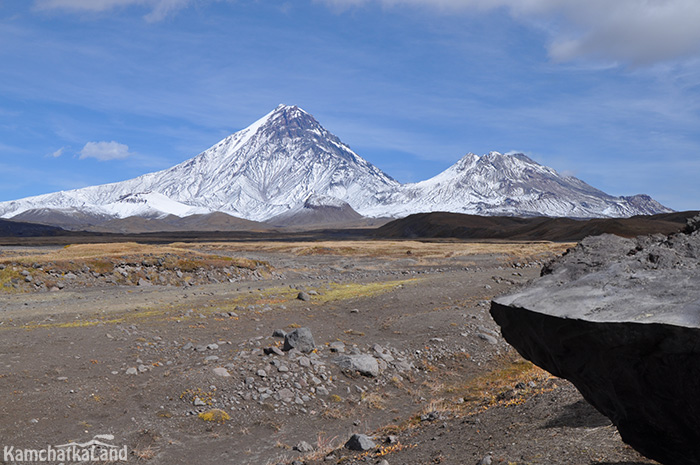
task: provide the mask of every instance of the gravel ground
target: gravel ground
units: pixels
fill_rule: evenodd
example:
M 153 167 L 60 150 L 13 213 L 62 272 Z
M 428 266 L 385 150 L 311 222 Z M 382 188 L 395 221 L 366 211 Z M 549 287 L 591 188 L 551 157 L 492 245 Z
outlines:
M 128 448 L 128 463 L 178 464 L 205 463 L 257 464 L 304 463 L 476 464 L 483 460 L 506 464 L 651 464 L 622 443 L 613 426 L 584 402 L 571 385 L 525 364 L 500 336 L 488 313 L 490 298 L 520 286 L 540 273 L 541 260 L 513 260 L 512 255 L 488 254 L 433 257 L 345 257 L 340 250 L 307 255 L 253 250 L 230 254 L 267 263 L 258 270 L 219 269 L 197 275 L 195 282 L 183 284 L 173 269 L 160 281 L 157 268 L 149 270 L 149 284 L 127 277 L 126 283 L 91 273 L 59 288 L 60 274 L 51 283 L 20 282 L 14 293 L 0 295 L 0 446 L 16 451 L 99 439 L 104 443 Z M 308 327 L 316 347 L 289 349 L 290 332 Z M 342 446 L 354 433 L 371 436 L 376 446 L 366 451 L 352 451 Z M 13 463 L 17 456 L 4 454 L 2 463 Z M 49 269 L 47 264 L 36 263 L 31 267 Z

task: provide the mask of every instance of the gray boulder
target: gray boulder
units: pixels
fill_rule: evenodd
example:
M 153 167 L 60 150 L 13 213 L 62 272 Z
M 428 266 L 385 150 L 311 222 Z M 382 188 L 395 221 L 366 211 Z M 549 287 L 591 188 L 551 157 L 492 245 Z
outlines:
M 376 445 L 372 439 L 368 436 L 363 434 L 353 434 L 349 440 L 345 443 L 344 447 L 350 450 L 359 451 L 365 451 L 370 450 L 376 447 Z
M 700 232 L 689 227 L 690 234 L 661 235 L 628 239 L 607 235 L 587 238 L 556 261 L 545 267 L 540 278 L 520 292 L 495 299 L 492 303 L 491 314 L 500 327 L 504 338 L 526 358 L 555 375 L 570 380 L 587 400 L 616 425 L 623 440 L 646 456 L 665 464 L 700 464 L 700 316 Z
M 284 342 L 283 350 L 288 351 L 292 349 L 296 349 L 304 353 L 310 353 L 316 346 L 310 329 L 305 327 L 298 328 L 286 334 Z
M 359 372 L 362 376 L 377 377 L 379 374 L 379 365 L 377 361 L 373 356 L 366 354 L 354 354 L 352 355 L 343 355 L 335 358 L 333 362 L 338 365 L 341 369 L 346 370 Z

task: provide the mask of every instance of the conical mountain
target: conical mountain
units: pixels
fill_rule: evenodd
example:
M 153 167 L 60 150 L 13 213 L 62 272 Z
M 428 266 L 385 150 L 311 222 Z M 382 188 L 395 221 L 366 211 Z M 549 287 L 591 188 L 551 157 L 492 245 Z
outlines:
M 61 209 L 74 208 L 123 218 L 132 215 L 157 217 L 171 214 L 182 216 L 219 211 L 250 220 L 264 220 L 289 211 L 302 204 L 313 194 L 340 198 L 358 210 L 377 203 L 376 193 L 398 189 L 400 184 L 359 156 L 335 136 L 322 127 L 311 115 L 295 106 L 280 105 L 276 109 L 248 127 L 226 138 L 194 158 L 166 170 L 141 176 L 132 180 L 27 198 L 11 202 L 0 203 L 0 216 L 10 217 L 27 210 L 39 208 Z

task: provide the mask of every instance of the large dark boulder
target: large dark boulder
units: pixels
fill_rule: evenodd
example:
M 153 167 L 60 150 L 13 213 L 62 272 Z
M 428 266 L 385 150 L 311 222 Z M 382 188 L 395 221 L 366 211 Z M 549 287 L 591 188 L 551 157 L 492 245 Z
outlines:
M 304 353 L 309 353 L 313 351 L 316 346 L 311 330 L 305 326 L 294 330 L 286 334 L 283 347 L 283 351 L 288 351 L 294 348 Z
M 616 425 L 623 440 L 646 456 L 665 464 L 700 464 L 700 232 L 695 231 L 697 224 L 691 222 L 686 233 L 625 239 L 609 235 L 588 238 L 543 270 L 543 275 L 521 292 L 495 299 L 492 303 L 491 313 L 506 340 L 526 358 L 555 375 L 570 380 L 587 400 Z

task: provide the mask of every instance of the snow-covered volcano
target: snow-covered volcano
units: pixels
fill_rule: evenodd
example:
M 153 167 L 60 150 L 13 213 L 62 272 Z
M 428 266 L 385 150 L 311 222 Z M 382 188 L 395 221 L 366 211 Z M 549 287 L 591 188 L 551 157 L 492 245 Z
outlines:
M 340 201 L 366 217 L 401 216 L 419 212 L 442 211 L 488 215 L 500 214 L 587 217 L 627 216 L 671 211 L 646 196 L 612 197 L 573 177 L 564 176 L 521 155 L 504 155 L 494 152 L 480 157 L 470 153 L 438 176 L 419 183 L 402 185 L 362 158 L 322 126 L 308 113 L 295 106 L 281 105 L 249 127 L 226 138 L 201 154 L 174 167 L 121 182 L 60 192 L 0 203 L 0 217 L 11 218 L 21 214 L 26 218 L 35 212 L 59 211 L 63 214 L 77 214 L 105 218 L 185 216 L 221 212 L 245 219 L 262 221 L 300 209 L 309 198 L 326 199 L 330 208 Z
M 281 105 L 249 127 L 226 138 L 199 155 L 169 169 L 121 182 L 38 196 L 0 204 L 0 217 L 10 217 L 30 209 L 42 208 L 63 209 L 72 207 L 122 218 L 129 215 L 152 216 L 157 212 L 182 216 L 220 211 L 239 217 L 254 220 L 264 220 L 288 211 L 303 203 L 314 193 L 342 199 L 359 209 L 376 203 L 375 193 L 398 188 L 398 183 L 356 154 L 336 137 L 325 129 L 309 114 L 297 107 Z
M 523 154 L 504 154 L 492 152 L 481 157 L 470 153 L 443 172 L 428 180 L 412 184 L 406 184 L 389 199 L 393 216 L 406 216 L 414 213 L 440 211 L 480 215 L 572 217 L 577 218 L 604 217 L 624 217 L 671 212 L 672 211 L 647 196 L 615 197 L 607 194 L 574 177 L 561 175 L 553 169 L 539 164 Z

